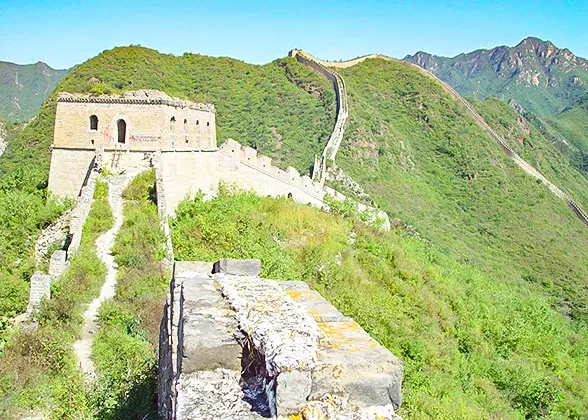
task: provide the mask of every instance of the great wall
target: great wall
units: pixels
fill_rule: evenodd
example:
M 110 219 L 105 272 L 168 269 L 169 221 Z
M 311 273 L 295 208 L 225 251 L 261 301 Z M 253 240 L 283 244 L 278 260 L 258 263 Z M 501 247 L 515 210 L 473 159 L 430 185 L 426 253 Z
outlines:
M 167 240 L 167 261 L 173 268 L 169 298 L 163 309 L 160 333 L 158 373 L 158 414 L 165 419 L 217 418 L 238 419 L 297 416 L 306 419 L 399 419 L 394 410 L 401 405 L 402 362 L 301 281 L 280 281 L 260 279 L 259 260 L 222 260 L 215 262 L 175 262 L 168 221 L 181 201 L 199 192 L 212 197 L 223 182 L 267 196 L 282 196 L 321 208 L 327 208 L 326 195 L 340 201 L 348 198 L 324 184 L 340 147 L 349 110 L 345 81 L 333 68 L 347 68 L 371 58 L 399 61 L 377 53 L 340 63 L 322 61 L 301 50 L 291 50 L 290 55 L 333 82 L 337 98 L 336 124 L 311 178 L 290 167 L 284 170 L 272 165 L 272 160 L 229 138 L 217 148 L 214 106 L 175 99 L 157 91 L 136 91 L 117 96 L 59 94 L 49 187 L 54 194 L 75 198 L 77 204 L 59 225 L 69 226 L 61 248 L 50 256 L 48 274 L 37 271 L 31 280 L 30 300 L 25 318 L 35 312 L 50 295 L 51 284 L 67 270 L 69 261 L 80 245 L 83 226 L 91 208 L 97 179 L 104 168 L 111 174 L 104 178 L 110 185 L 109 201 L 115 213 L 115 226 L 97 240 L 98 253 L 109 272 L 100 294 L 85 310 L 82 337 L 73 345 L 82 370 L 92 377 L 91 345 L 97 324 L 97 310 L 100 304 L 115 293 L 117 269 L 110 251 L 122 219 L 122 189 L 137 174 L 149 168 L 155 168 L 157 202 L 162 228 Z M 456 91 L 430 73 L 411 63 L 399 62 L 434 78 L 490 134 L 504 152 L 528 173 L 545 183 L 554 194 L 565 201 L 583 222 L 588 225 L 586 213 L 566 195 L 520 157 L 486 123 Z M 384 228 L 390 228 L 387 214 L 357 202 L 357 209 L 384 220 Z M 61 229 L 47 230 L 49 236 L 64 236 Z M 42 239 L 38 249 L 47 249 L 48 239 Z
M 503 151 L 509 157 L 522 169 L 528 174 L 543 182 L 553 194 L 564 201 L 584 224 L 588 226 L 588 215 L 575 201 L 518 155 L 503 138 L 498 135 L 474 109 L 468 101 L 464 98 L 451 86 L 432 73 L 413 63 L 379 54 L 371 54 L 345 61 L 337 62 L 332 62 L 319 59 L 304 51 L 295 49 L 290 51 L 289 55 L 296 58 L 300 62 L 312 68 L 316 71 L 334 82 L 337 95 L 337 124 L 342 118 L 343 126 L 349 112 L 344 79 L 332 68 L 338 68 L 342 69 L 351 67 L 361 63 L 368 59 L 380 59 L 397 63 L 414 69 L 434 80 L 459 103 L 465 108 L 468 114 L 473 117 L 477 124 L 487 132 Z M 329 159 L 334 160 L 342 138 L 342 129 L 340 137 L 334 134 L 339 132 L 336 130 L 329 141 L 333 140 L 332 144 L 327 146 L 323 155 L 327 154 L 327 147 Z M 321 166 L 321 174 L 325 172 Z

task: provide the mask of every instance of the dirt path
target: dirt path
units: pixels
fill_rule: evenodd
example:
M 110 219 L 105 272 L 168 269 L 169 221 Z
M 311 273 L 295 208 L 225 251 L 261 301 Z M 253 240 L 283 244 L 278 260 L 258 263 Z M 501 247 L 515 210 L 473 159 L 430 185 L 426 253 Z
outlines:
M 91 353 L 93 340 L 98 327 L 98 309 L 105 300 L 114 297 L 116 285 L 117 267 L 111 252 L 115 241 L 116 236 L 123 222 L 123 203 L 122 192 L 133 177 L 132 175 L 117 175 L 105 179 L 109 186 L 109 194 L 108 198 L 112 211 L 114 219 L 113 227 L 109 230 L 97 238 L 96 242 L 97 254 L 107 269 L 107 274 L 106 279 L 100 290 L 100 295 L 90 303 L 83 316 L 83 325 L 81 338 L 76 341 L 73 347 L 81 369 L 87 374 L 94 376 L 94 365 L 91 359 Z

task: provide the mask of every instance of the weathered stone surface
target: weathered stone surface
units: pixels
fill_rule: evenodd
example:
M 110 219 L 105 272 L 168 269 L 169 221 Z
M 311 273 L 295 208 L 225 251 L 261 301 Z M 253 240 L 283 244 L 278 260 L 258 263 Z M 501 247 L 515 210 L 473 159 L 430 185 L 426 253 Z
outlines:
M 280 373 L 277 378 L 276 383 L 275 400 L 276 414 L 282 416 L 299 413 L 305 406 L 312 387 L 311 371 L 291 370 L 293 371 L 285 371 Z
M 43 298 L 49 299 L 51 294 L 50 285 L 51 287 L 51 277 L 38 271 L 33 274 L 30 280 L 30 286 L 29 301 L 26 313 L 30 314 L 39 309 Z
M 57 250 L 59 251 L 55 251 L 51 257 L 49 264 L 49 275 L 54 278 L 58 277 L 66 270 L 67 266 L 67 255 L 66 251 L 62 250 Z
M 261 265 L 260 260 L 256 259 L 245 260 L 237 259 L 222 259 L 214 263 L 212 274 L 220 273 L 230 275 L 235 275 L 252 276 L 256 277 L 260 275 L 261 271 Z
M 204 371 L 182 374 L 177 385 L 177 404 L 176 419 L 183 420 L 251 420 L 268 418 L 267 413 L 262 414 L 254 410 L 239 384 L 240 378 L 240 370 L 217 369 L 213 371 Z
M 43 262 L 45 258 L 49 257 L 48 252 L 50 247 L 55 244 L 59 243 L 62 248 L 64 246 L 68 235 L 71 211 L 67 211 L 58 218 L 55 223 L 45 228 L 41 233 L 35 244 L 35 255 L 38 263 Z
M 274 376 L 281 372 L 298 369 L 307 370 L 312 368 L 316 362 L 317 338 L 321 333 L 312 318 L 296 304 L 292 300 L 283 290 L 277 282 L 253 277 L 219 274 L 214 277 L 231 306 L 236 312 L 236 316 L 240 327 L 252 340 L 256 348 L 265 358 L 266 369 L 270 376 Z
M 324 335 L 319 339 L 317 364 L 312 373 L 313 388 L 309 398 L 316 401 L 326 394 L 349 395 L 349 404 L 361 407 L 392 404 L 397 409 L 401 401 L 402 363 L 394 356 L 368 335 L 358 324 L 338 311 L 317 292 L 310 289 L 304 282 L 285 281 L 279 283 L 291 298 L 313 316 Z
M 183 330 L 182 369 L 184 373 L 212 370 L 219 368 L 241 370 L 241 347 L 238 340 L 242 335 L 239 330 L 234 314 L 217 289 L 213 280 L 207 275 L 193 275 L 183 280 L 184 295 L 183 314 Z
M 326 394 L 349 394 L 349 403 L 362 407 L 392 404 L 396 409 L 401 405 L 402 362 L 373 339 L 355 321 L 341 321 L 339 322 L 319 322 L 318 326 L 326 334 L 320 341 L 317 366 L 313 371 L 313 388 L 311 394 L 311 399 L 317 399 Z
M 201 273 L 210 274 L 212 273 L 213 266 L 213 262 L 189 261 L 176 261 L 174 265 L 174 275 L 177 277 L 188 277 L 196 273 L 201 274 Z
M 316 322 L 352 321 L 351 319 L 342 315 L 336 308 L 322 297 L 318 292 L 311 290 L 305 282 L 299 281 L 280 281 L 279 284 L 294 301 L 304 309 L 307 313 L 313 317 Z
M 257 418 L 262 414 L 282 419 L 295 414 L 306 419 L 337 420 L 399 419 L 393 411 L 401 402 L 402 363 L 374 340 L 354 321 L 340 313 L 318 293 L 311 290 L 304 282 L 271 281 L 254 276 L 232 275 L 224 273 L 208 274 L 210 264 L 176 263 L 174 280 L 171 289 L 172 304 L 181 315 L 178 324 L 171 322 L 172 330 L 177 328 L 180 363 L 177 372 L 177 419 Z

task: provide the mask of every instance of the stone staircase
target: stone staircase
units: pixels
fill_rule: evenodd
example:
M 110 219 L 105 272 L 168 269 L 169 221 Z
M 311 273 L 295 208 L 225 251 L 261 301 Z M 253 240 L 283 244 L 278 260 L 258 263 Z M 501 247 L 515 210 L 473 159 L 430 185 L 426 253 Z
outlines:
M 358 419 L 398 419 L 394 412 L 401 402 L 402 362 L 368 335 L 356 322 L 340 313 L 318 293 L 309 289 L 305 282 L 265 280 L 259 277 L 260 265 L 258 260 L 221 260 L 214 263 L 176 262 L 171 287 L 171 295 L 162 320 L 158 382 L 159 414 L 164 419 L 234 419 L 285 418 Z

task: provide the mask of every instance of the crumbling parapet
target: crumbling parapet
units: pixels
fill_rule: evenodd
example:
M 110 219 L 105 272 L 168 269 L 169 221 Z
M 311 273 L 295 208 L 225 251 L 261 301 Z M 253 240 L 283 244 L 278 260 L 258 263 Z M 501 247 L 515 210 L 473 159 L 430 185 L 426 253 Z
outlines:
M 97 179 L 101 170 L 101 166 L 104 152 L 102 148 L 97 148 L 95 155 L 91 162 L 84 182 L 76 201 L 76 205 L 72 211 L 70 219 L 69 240 L 69 245 L 67 250 L 68 260 L 77 250 L 81 243 L 82 234 L 84 225 L 91 209 Z
M 164 418 L 225 418 L 256 419 L 270 416 L 281 418 L 292 415 L 302 415 L 306 418 L 343 419 L 398 419 L 393 410 L 401 404 L 402 362 L 373 339 L 355 322 L 341 313 L 303 282 L 266 280 L 259 277 L 259 261 L 221 260 L 212 266 L 208 263 L 176 263 L 173 290 L 181 283 L 180 301 L 170 305 L 174 312 L 182 312 L 178 320 L 171 323 L 171 331 L 165 331 L 162 338 L 178 336 L 172 347 L 177 347 L 178 366 L 168 397 L 175 401 L 174 413 Z M 159 358 L 166 357 L 165 347 Z
M 67 259 L 67 252 L 64 250 L 56 250 L 52 255 L 49 262 L 49 274 L 51 278 L 55 279 L 62 275 L 66 270 L 70 262 Z
M 29 301 L 26 312 L 26 317 L 30 317 L 34 312 L 40 309 L 41 304 L 43 299 L 49 299 L 51 295 L 51 277 L 48 275 L 38 271 L 33 274 L 30 280 L 30 288 Z

